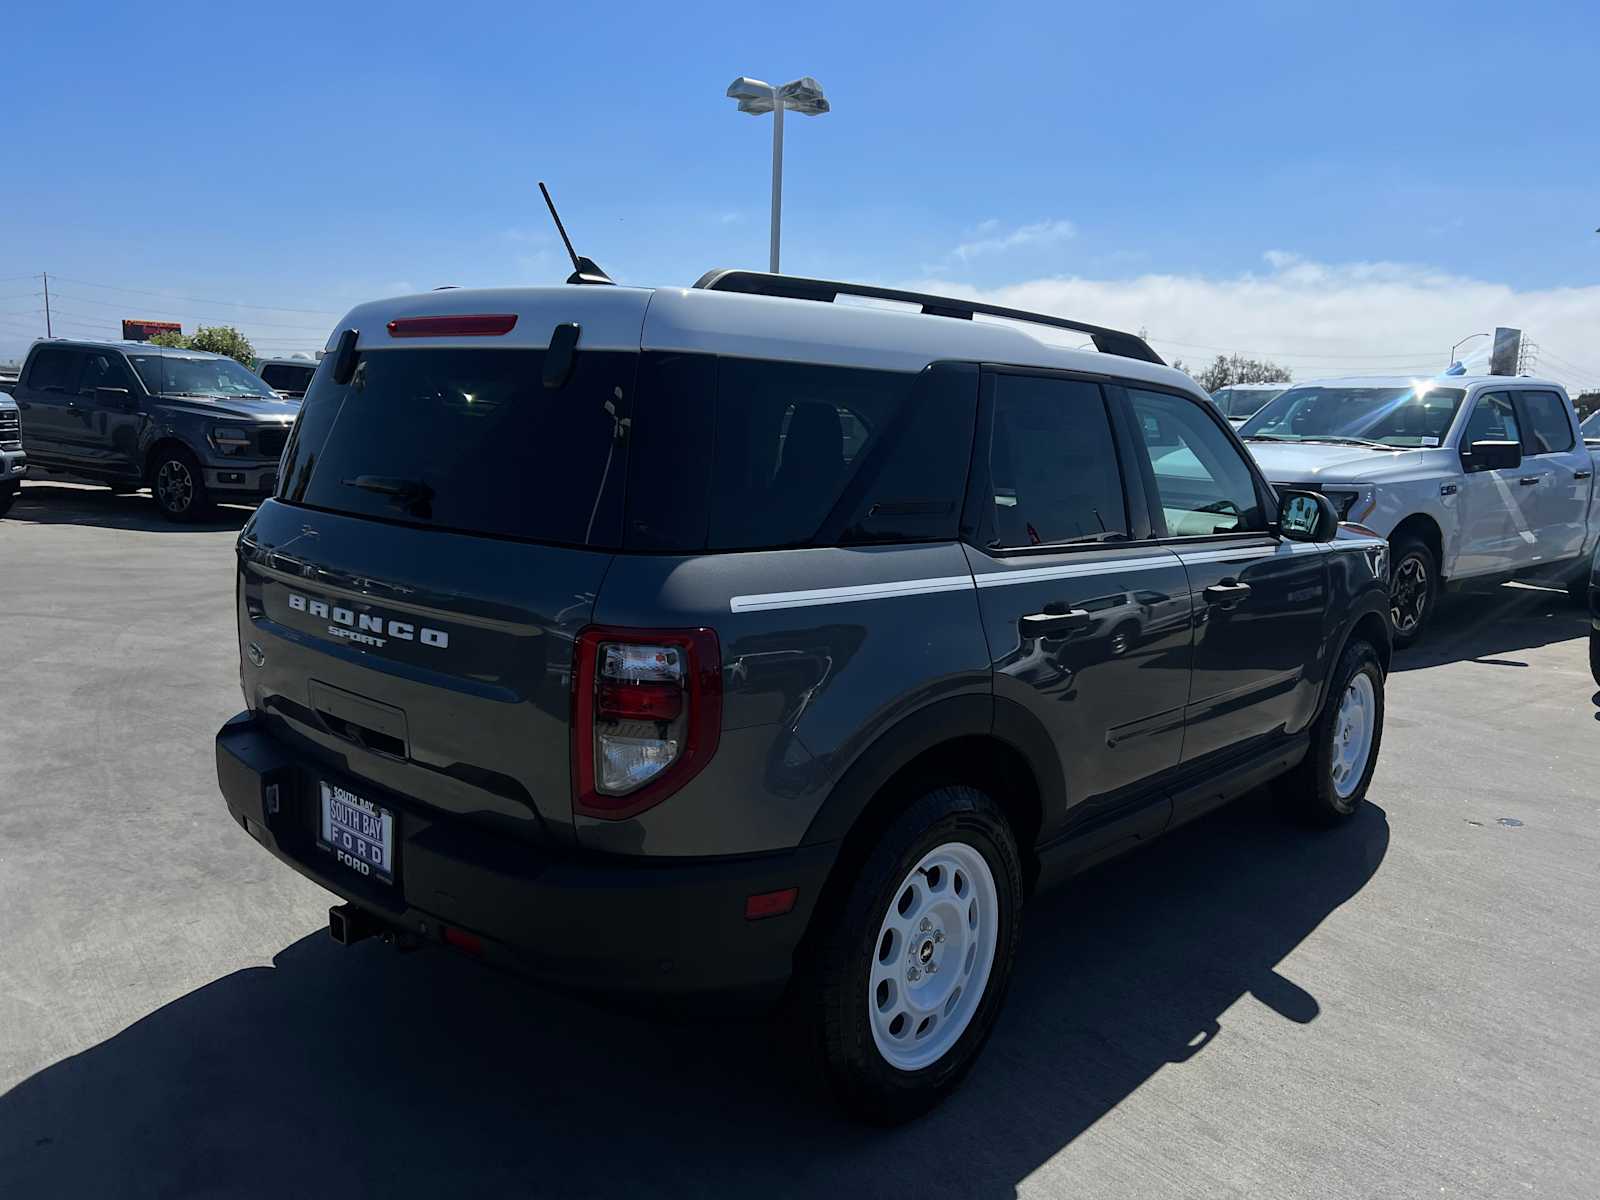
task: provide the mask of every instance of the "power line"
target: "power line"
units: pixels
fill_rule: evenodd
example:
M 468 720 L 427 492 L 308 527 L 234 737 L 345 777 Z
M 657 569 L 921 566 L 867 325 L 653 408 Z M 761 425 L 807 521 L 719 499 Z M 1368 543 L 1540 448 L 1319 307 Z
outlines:
M 58 280 L 100 290 L 106 290 L 152 296 L 189 303 L 213 305 L 281 312 L 297 313 L 305 315 L 336 316 L 341 314 L 331 310 L 316 310 L 267 305 L 251 304 L 234 301 L 197 298 L 143 289 L 134 289 L 85 281 L 73 278 L 58 276 Z
M 229 317 L 230 321 L 242 321 L 257 327 L 305 330 L 321 330 L 324 336 L 328 326 L 324 324 L 307 325 L 262 321 L 251 318 Z M 74 303 L 125 311 L 131 306 L 123 303 L 101 301 L 86 297 L 65 294 L 58 291 L 56 296 Z M 200 320 L 192 310 L 183 312 L 144 305 L 139 305 L 139 310 L 153 316 L 168 316 L 189 318 Z

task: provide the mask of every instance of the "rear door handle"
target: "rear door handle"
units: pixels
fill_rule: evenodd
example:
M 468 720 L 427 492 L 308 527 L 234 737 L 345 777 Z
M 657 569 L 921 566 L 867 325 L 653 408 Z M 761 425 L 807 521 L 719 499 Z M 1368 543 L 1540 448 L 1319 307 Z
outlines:
M 1020 621 L 1021 629 L 1026 636 L 1035 637 L 1059 636 L 1088 629 L 1094 618 L 1088 610 L 1072 609 L 1059 613 L 1046 612 L 1024 615 Z
M 1210 585 L 1203 589 L 1202 595 L 1206 601 L 1223 609 L 1231 609 L 1248 597 L 1251 591 L 1250 585 L 1241 582 L 1225 580 L 1217 584 Z
M 1576 480 L 1585 480 L 1590 478 L 1592 474 L 1592 470 L 1578 470 L 1574 472 L 1573 478 Z
M 1521 477 L 1520 482 L 1523 486 L 1527 486 L 1536 485 L 1540 480 L 1541 476 L 1527 476 Z

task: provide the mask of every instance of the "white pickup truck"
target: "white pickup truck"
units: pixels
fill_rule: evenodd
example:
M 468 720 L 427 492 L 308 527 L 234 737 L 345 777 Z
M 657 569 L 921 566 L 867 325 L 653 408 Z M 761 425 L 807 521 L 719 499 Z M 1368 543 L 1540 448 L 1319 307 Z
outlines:
M 1294 386 L 1269 403 L 1238 430 L 1270 480 L 1279 486 L 1317 490 L 1332 500 L 1344 519 L 1382 535 L 1390 541 L 1392 617 L 1396 646 L 1412 644 L 1423 634 L 1442 587 L 1529 575 L 1561 583 L 1579 597 L 1587 594 L 1590 556 L 1600 538 L 1600 504 L 1592 452 L 1579 434 L 1574 408 L 1560 384 L 1530 377 L 1443 376 L 1431 380 L 1362 378 L 1323 381 Z

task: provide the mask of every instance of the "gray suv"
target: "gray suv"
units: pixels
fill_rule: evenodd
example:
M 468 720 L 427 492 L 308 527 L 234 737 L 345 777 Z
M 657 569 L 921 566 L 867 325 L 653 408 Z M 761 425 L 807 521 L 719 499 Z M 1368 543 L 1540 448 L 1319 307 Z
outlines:
M 230 358 L 199 351 L 167 349 L 136 342 L 101 342 L 56 339 L 33 344 L 13 392 L 21 416 L 21 437 L 27 449 L 30 478 L 45 475 L 105 484 L 114 490 L 132 492 L 148 486 L 162 514 L 176 522 L 203 518 L 214 500 L 258 500 L 276 489 L 278 462 L 299 405 L 277 396 L 260 378 Z
M 9 392 L 0 391 L 0 516 L 5 516 L 14 502 L 27 468 L 27 457 L 22 448 L 19 411 Z
M 1286 801 L 1316 823 L 1342 822 L 1360 805 L 1379 754 L 1389 649 L 1386 544 L 1344 528 L 1320 495 L 1272 490 L 1214 404 L 1137 337 L 1077 322 L 918 294 L 747 272 L 715 272 L 687 290 L 593 286 L 431 293 L 357 307 L 334 334 L 292 434 L 280 482 L 237 541 L 237 609 L 244 710 L 217 733 L 218 778 L 231 816 L 266 849 L 343 900 L 330 914 L 335 939 L 445 945 L 559 984 L 603 992 L 786 994 L 843 1104 L 865 1119 L 890 1123 L 926 1110 L 958 1083 L 995 1025 L 1018 948 L 1022 906 L 1038 890 L 1281 776 Z M 1056 345 L 1063 328 L 1100 352 Z

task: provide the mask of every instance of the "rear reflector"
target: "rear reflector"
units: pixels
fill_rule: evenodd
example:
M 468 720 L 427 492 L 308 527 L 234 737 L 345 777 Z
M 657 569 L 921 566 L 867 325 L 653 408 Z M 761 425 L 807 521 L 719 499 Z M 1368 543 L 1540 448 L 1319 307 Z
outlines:
M 473 956 L 481 956 L 483 952 L 483 944 L 480 938 L 463 930 L 448 926 L 443 926 L 443 938 L 449 944 Z
M 499 336 L 510 332 L 516 325 L 518 318 L 516 314 L 480 314 L 403 318 L 390 321 L 386 327 L 391 337 Z
M 756 920 L 786 914 L 792 911 L 797 901 L 798 887 L 792 887 L 777 891 L 751 895 L 746 899 L 745 914 L 747 920 Z
M 629 683 L 606 680 L 599 683 L 598 700 L 598 715 L 603 718 L 621 720 L 648 720 L 671 721 L 677 718 L 682 709 L 683 692 L 680 686 L 674 683 L 643 682 Z

